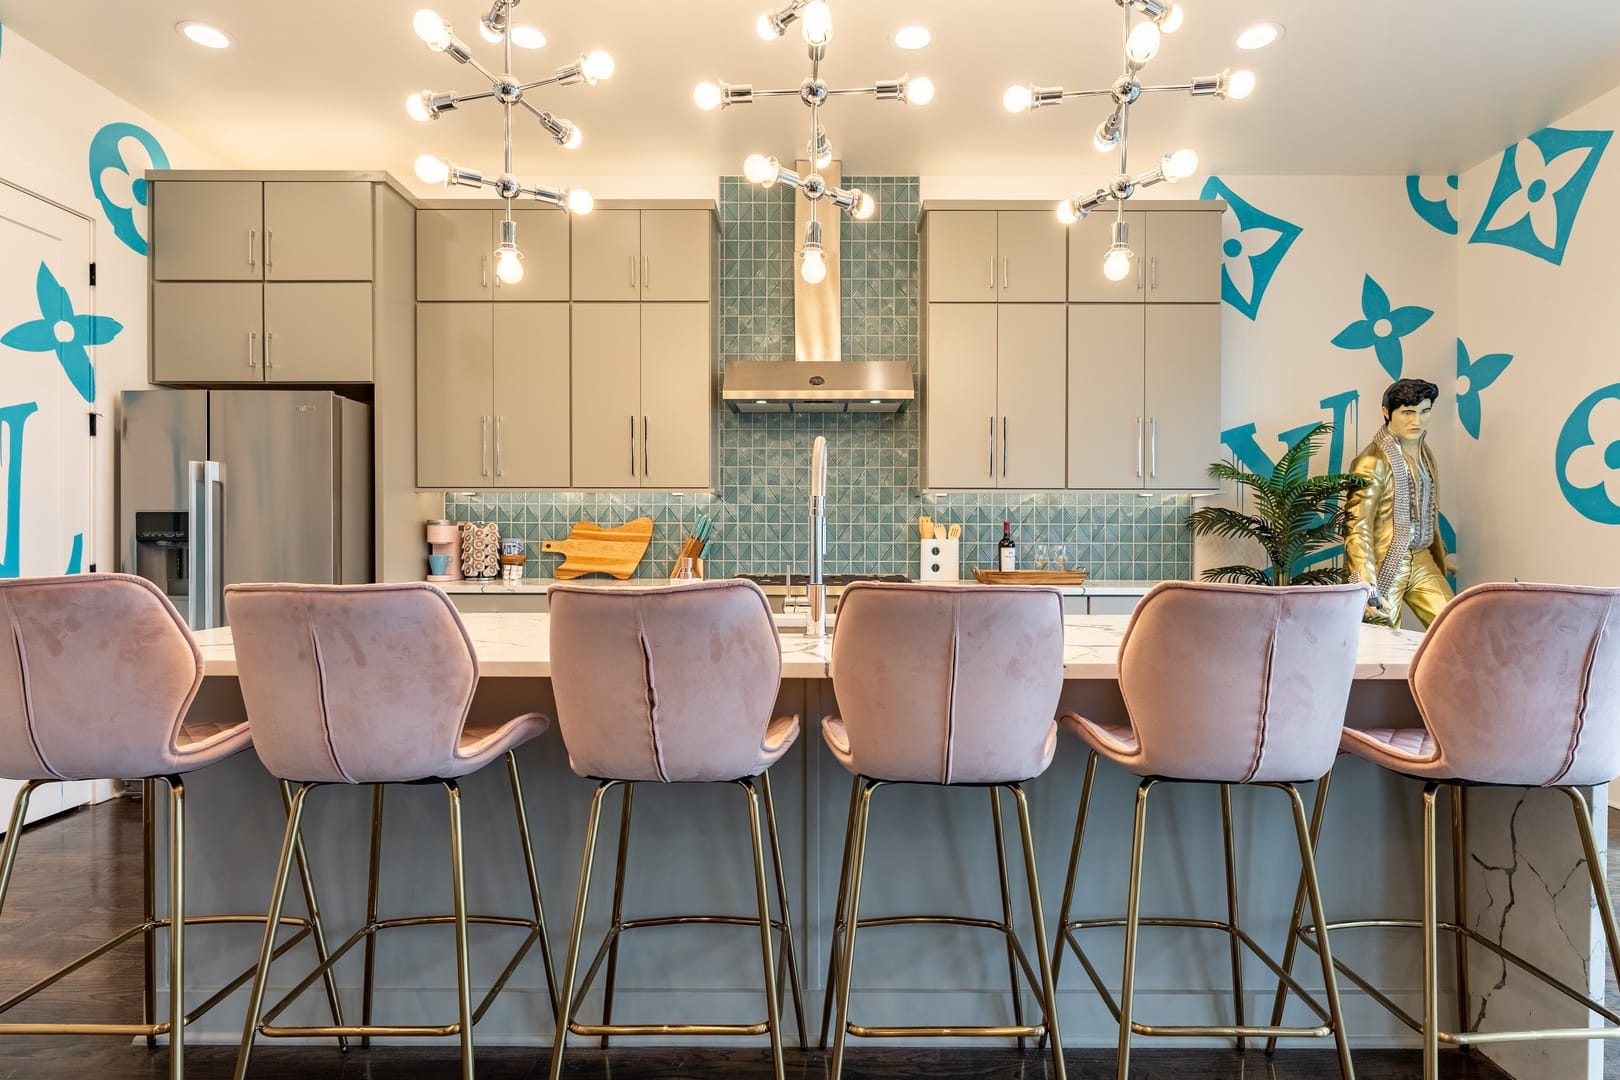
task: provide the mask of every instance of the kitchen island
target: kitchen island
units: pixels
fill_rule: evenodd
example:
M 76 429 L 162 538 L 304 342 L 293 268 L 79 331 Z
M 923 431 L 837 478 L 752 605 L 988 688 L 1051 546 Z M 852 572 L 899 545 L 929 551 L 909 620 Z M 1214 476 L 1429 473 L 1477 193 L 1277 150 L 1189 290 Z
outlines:
M 1469 921 L 1557 974 L 1602 991 L 1601 951 L 1577 841 L 1559 797 L 1481 789 L 1470 800 Z M 837 713 L 828 668 L 830 640 L 808 639 L 781 615 L 783 670 L 777 710 L 804 719 L 800 741 L 773 772 L 810 1026 L 818 1020 L 850 780 L 821 744 L 819 719 Z M 1000 904 L 988 801 L 980 790 L 894 786 L 875 800 L 862 916 L 942 909 L 994 916 Z M 640 786 L 625 901 L 625 918 L 699 911 L 749 913 L 753 903 L 742 801 L 728 786 Z M 851 1012 L 865 1023 L 1011 1022 L 1005 950 L 995 935 L 939 926 L 863 932 Z M 1330 918 L 1417 913 L 1421 893 L 1418 785 L 1342 758 L 1318 855 Z M 757 936 L 740 928 L 685 927 L 630 935 L 621 951 L 615 1019 L 677 1021 L 758 1019 Z M 283 824 L 273 783 L 249 753 L 193 776 L 191 910 L 264 910 Z M 1149 826 L 1143 914 L 1224 917 L 1217 789 L 1186 784 L 1158 797 Z M 565 942 L 592 783 L 574 776 L 555 729 L 519 750 L 552 942 Z M 1150 1023 L 1209 1023 L 1229 1010 L 1230 960 L 1223 936 L 1168 929 L 1145 932 L 1138 970 L 1138 1015 Z M 1274 790 L 1234 792 L 1243 926 L 1263 944 L 1281 953 L 1298 863 L 1285 800 Z M 491 718 L 552 709 L 548 615 L 499 612 L 464 616 L 481 665 L 473 712 Z M 384 917 L 449 909 L 448 846 L 440 788 L 390 792 L 383 864 Z M 364 919 L 369 792 L 327 787 L 310 799 L 305 826 L 329 937 L 338 941 Z M 469 902 L 476 911 L 520 912 L 527 901 L 502 770 L 489 770 L 465 781 Z M 386 936 L 377 961 L 377 1017 L 396 1023 L 441 1022 L 454 1014 L 454 960 L 448 932 L 426 930 Z M 1135 778 L 1105 764 L 1099 768 L 1074 917 L 1104 917 L 1123 913 Z M 1059 908 L 1085 757 L 1079 741 L 1063 735 L 1052 769 L 1028 785 L 1048 932 Z M 1101 719 L 1122 714 L 1116 663 L 1126 617 L 1067 616 L 1063 708 Z M 1357 723 L 1387 727 L 1415 721 L 1405 679 L 1418 634 L 1363 626 L 1350 710 Z M 1476 951 L 1470 1011 L 1488 1028 L 1582 1023 L 1573 1007 Z M 1418 1006 L 1421 982 L 1417 938 L 1398 931 L 1345 931 L 1334 950 L 1408 1009 Z M 546 1043 L 551 1031 L 542 966 L 531 956 L 477 1028 L 480 1043 Z M 1487 1050 L 1517 1076 L 1601 1077 L 1600 1046 L 1529 1043 Z M 1117 1029 L 1076 964 L 1066 963 L 1059 993 L 1065 1043 L 1112 1046 Z M 242 710 L 229 628 L 199 633 L 208 676 L 194 709 L 222 717 Z M 187 958 L 199 988 L 233 976 L 253 947 L 250 933 L 192 934 Z M 1414 1036 L 1342 979 L 1352 1045 L 1414 1045 Z M 508 930 L 474 930 L 474 987 L 488 984 L 517 943 Z M 599 856 L 586 941 L 591 947 L 607 926 L 612 859 Z M 1274 983 L 1254 960 L 1244 968 L 1250 1015 L 1268 1011 Z M 235 1040 L 241 1009 L 219 1009 L 201 1021 L 196 1038 Z M 1090 954 L 1116 987 L 1122 941 L 1099 931 Z M 322 1020 L 324 999 L 312 993 L 288 1013 L 288 1022 Z M 339 967 L 341 985 L 357 1006 L 359 959 Z M 271 991 L 297 982 L 300 963 L 278 964 Z M 1302 983 L 1317 987 L 1320 970 L 1309 955 L 1297 967 Z M 1601 837 L 1607 811 L 1600 790 L 1592 801 Z M 587 1018 L 599 1010 L 599 983 L 581 1009 Z M 1455 1015 L 1455 1004 L 1443 993 L 1442 1016 Z

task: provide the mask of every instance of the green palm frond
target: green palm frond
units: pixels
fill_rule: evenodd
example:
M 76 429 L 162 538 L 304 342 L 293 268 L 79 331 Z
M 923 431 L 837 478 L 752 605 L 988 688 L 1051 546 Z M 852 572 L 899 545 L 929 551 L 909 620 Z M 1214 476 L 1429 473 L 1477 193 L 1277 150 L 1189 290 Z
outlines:
M 1243 584 L 1266 585 L 1271 583 L 1268 574 L 1264 571 L 1244 565 L 1232 565 L 1204 570 L 1202 576 L 1205 581 Z
M 1341 584 L 1347 583 L 1350 579 L 1350 571 L 1348 567 L 1324 567 L 1310 570 L 1294 575 L 1291 583 L 1299 585 L 1318 585 Z

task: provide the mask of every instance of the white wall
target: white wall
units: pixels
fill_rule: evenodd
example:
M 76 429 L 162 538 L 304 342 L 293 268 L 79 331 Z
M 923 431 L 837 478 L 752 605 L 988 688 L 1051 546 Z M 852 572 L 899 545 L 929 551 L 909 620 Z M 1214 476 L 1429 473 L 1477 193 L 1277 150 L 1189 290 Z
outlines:
M 92 220 L 98 277 L 94 300 L 95 313 L 115 318 L 124 327 L 110 342 L 89 349 L 96 368 L 95 408 L 106 420 L 97 448 L 95 534 L 87 540 L 84 564 L 114 570 L 115 437 L 109 424 L 120 391 L 146 385 L 147 301 L 147 257 L 119 235 L 144 248 L 146 209 L 139 199 L 115 190 L 110 197 L 128 203 L 129 209 L 105 206 L 96 193 L 116 184 L 119 169 L 135 173 L 149 165 L 143 143 L 160 148 L 150 156 L 166 159 L 170 168 L 204 168 L 228 165 L 7 29 L 0 26 L 0 99 L 10 104 L 0 111 L 0 179 Z M 19 521 L 22 544 L 67 549 L 61 537 L 47 536 Z M 3 368 L 10 348 L 0 347 L 0 408 L 11 404 Z M 21 461 L 27 469 L 46 467 L 43 454 L 26 454 Z M 97 134 L 114 123 L 134 127 L 111 132 L 97 144 Z

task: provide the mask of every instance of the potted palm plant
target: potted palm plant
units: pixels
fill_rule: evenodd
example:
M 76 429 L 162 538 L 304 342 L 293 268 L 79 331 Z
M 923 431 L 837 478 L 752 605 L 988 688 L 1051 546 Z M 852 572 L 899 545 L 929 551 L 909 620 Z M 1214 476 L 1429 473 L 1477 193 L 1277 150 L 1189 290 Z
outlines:
M 1287 450 L 1269 475 L 1247 472 L 1232 462 L 1214 462 L 1207 472 L 1212 478 L 1237 484 L 1250 495 L 1256 514 L 1250 515 L 1230 507 L 1213 506 L 1201 508 L 1189 516 L 1187 523 L 1194 535 L 1253 541 L 1260 544 L 1271 564 L 1264 569 L 1239 564 L 1206 569 L 1201 576 L 1207 581 L 1281 586 L 1334 584 L 1349 581 L 1348 566 L 1324 566 L 1306 569 L 1326 549 L 1342 543 L 1348 521 L 1347 495 L 1369 483 L 1365 478 L 1352 474 L 1309 475 L 1310 460 L 1333 425 L 1323 422 L 1310 430 Z

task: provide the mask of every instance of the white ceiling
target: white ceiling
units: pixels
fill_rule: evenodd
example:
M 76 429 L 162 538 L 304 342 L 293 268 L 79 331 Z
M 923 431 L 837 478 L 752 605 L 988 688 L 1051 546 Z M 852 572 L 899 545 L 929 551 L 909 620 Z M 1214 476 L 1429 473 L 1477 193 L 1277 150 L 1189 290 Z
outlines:
M 1244 103 L 1155 94 L 1133 110 L 1130 145 L 1141 163 L 1184 144 L 1200 151 L 1201 171 L 1237 174 L 1441 174 L 1465 169 L 1615 85 L 1620 47 L 1620 2 L 1552 6 L 1511 0 L 1185 0 L 1186 22 L 1144 72 L 1144 84 L 1180 82 L 1230 66 L 1254 69 L 1260 88 Z M 500 110 L 486 100 L 425 126 L 407 119 L 402 100 L 415 89 L 477 91 L 482 77 L 423 46 L 410 27 L 416 0 L 0 0 L 1 23 L 240 168 L 386 169 L 409 180 L 415 156 L 429 151 L 493 175 L 500 170 Z M 1106 110 L 1095 98 L 1016 117 L 1001 110 L 1001 91 L 1014 81 L 1090 89 L 1108 85 L 1120 67 L 1120 10 L 1111 0 L 840 0 L 823 75 L 835 89 L 913 73 L 933 77 L 938 97 L 924 109 L 855 96 L 835 99 L 822 116 L 847 173 L 994 176 L 1098 175 L 1113 167 L 1090 147 L 1090 135 Z M 583 128 L 584 146 L 565 153 L 521 113 L 514 114 L 516 171 L 526 179 L 560 186 L 579 176 L 687 177 L 738 173 L 748 152 L 802 157 L 809 117 L 792 97 L 702 114 L 691 102 L 692 86 L 705 79 L 773 88 L 797 87 L 809 68 L 798 33 L 767 44 L 753 30 L 765 0 L 617 0 L 563 4 L 524 0 L 515 19 L 542 27 L 551 42 L 540 51 L 515 50 L 514 73 L 526 82 L 547 76 L 581 52 L 604 47 L 617 58 L 617 74 L 597 86 L 545 87 L 530 100 Z M 420 0 L 434 5 L 486 65 L 499 70 L 500 52 L 476 33 L 488 0 Z M 234 36 L 235 47 L 218 53 L 193 46 L 173 29 L 185 18 L 213 23 Z M 1242 53 L 1232 45 L 1238 31 L 1263 18 L 1286 24 L 1284 40 L 1262 52 Z M 934 30 L 934 45 L 908 54 L 889 42 L 895 28 L 915 21 Z

